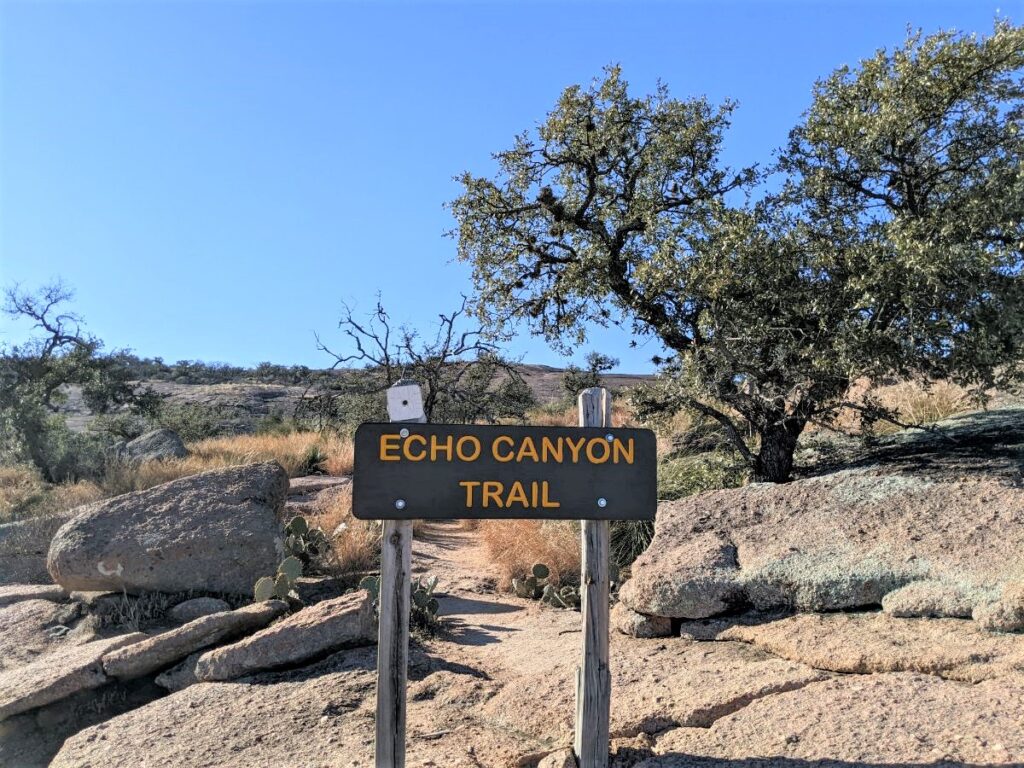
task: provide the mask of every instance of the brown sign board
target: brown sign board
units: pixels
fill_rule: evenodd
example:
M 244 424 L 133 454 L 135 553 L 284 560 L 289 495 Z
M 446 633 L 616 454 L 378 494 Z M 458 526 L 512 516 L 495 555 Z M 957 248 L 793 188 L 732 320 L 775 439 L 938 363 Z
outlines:
M 657 504 L 655 436 L 650 430 L 611 428 L 489 426 L 391 422 L 362 424 L 356 432 L 352 514 L 358 519 L 606 519 L 611 520 L 654 519 Z

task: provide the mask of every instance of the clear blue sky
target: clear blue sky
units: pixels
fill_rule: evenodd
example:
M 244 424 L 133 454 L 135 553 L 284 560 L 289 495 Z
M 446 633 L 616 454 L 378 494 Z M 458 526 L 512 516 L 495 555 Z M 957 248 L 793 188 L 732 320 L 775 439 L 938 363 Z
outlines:
M 907 25 L 988 32 L 997 13 L 1021 22 L 1024 0 L 941 2 L 473 2 L 422 3 L 276 2 L 0 2 L 0 282 L 32 286 L 59 275 L 77 290 L 76 307 L 109 347 L 130 347 L 141 355 L 253 364 L 262 360 L 323 366 L 329 361 L 316 350 L 313 331 L 333 340 L 342 298 L 368 311 L 378 289 L 395 318 L 426 329 L 471 288 L 468 268 L 454 261 L 454 243 L 442 235 L 453 224 L 442 204 L 457 195 L 456 172 L 489 173 L 491 152 L 509 147 L 515 134 L 540 122 L 565 86 L 592 80 L 606 63 L 620 63 L 633 88 L 646 93 L 660 76 L 677 97 L 700 94 L 741 102 L 725 150 L 732 164 L 766 161 L 808 104 L 813 80 L 903 39 Z M 588 345 L 622 358 L 621 371 L 647 371 L 655 343 L 631 351 L 621 332 L 601 332 Z M 510 348 L 530 362 L 565 363 L 540 340 L 521 336 Z M 22 338 L 25 330 L 0 319 L 0 342 Z

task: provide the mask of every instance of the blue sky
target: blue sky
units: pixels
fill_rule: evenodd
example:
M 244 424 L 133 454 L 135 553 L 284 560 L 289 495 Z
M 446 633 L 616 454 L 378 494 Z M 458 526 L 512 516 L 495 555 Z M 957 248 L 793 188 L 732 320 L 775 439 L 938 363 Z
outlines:
M 130 347 L 140 355 L 251 365 L 263 360 L 322 366 L 330 361 L 315 348 L 314 330 L 333 343 L 342 299 L 368 311 L 378 290 L 395 319 L 426 330 L 472 288 L 468 267 L 454 260 L 455 243 L 442 235 L 453 224 L 442 204 L 459 193 L 451 177 L 463 170 L 489 173 L 492 152 L 509 147 L 515 134 L 540 122 L 565 86 L 592 80 L 607 63 L 619 63 L 635 91 L 648 92 L 660 77 L 677 97 L 704 94 L 717 101 L 729 97 L 741 103 L 726 141 L 726 160 L 735 165 L 767 161 L 806 107 L 814 79 L 904 39 L 907 26 L 988 32 L 997 13 L 1021 22 L 1024 0 L 944 2 L 450 2 L 437 4 L 386 2 L 0 2 L 0 283 L 32 286 L 59 276 L 76 289 L 75 306 L 109 347 Z M 623 371 L 649 371 L 654 342 L 630 350 L 626 333 L 598 331 L 577 357 L 594 348 L 619 357 Z M 509 348 L 527 361 L 560 365 L 566 360 L 524 333 Z M 0 343 L 23 339 L 26 329 L 2 319 Z

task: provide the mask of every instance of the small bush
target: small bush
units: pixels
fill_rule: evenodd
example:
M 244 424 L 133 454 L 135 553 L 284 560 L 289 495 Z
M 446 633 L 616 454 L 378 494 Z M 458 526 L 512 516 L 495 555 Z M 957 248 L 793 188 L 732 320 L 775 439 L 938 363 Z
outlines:
M 694 456 L 668 460 L 660 463 L 658 469 L 658 491 L 659 499 L 670 500 L 681 498 L 705 491 L 741 486 L 747 479 L 747 469 L 728 452 L 715 452 Z
M 162 402 L 154 420 L 157 426 L 175 431 L 185 442 L 196 442 L 221 435 L 224 430 L 224 423 L 229 415 L 222 409 L 198 403 Z
M 646 550 L 654 536 L 654 521 L 648 520 L 630 520 L 628 521 L 612 521 L 610 525 L 610 551 L 611 561 L 620 569 L 627 568 Z

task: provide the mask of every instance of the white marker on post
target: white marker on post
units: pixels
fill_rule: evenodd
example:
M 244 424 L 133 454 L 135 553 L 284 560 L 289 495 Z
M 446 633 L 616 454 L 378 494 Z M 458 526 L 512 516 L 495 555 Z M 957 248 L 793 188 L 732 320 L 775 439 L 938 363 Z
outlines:
M 375 757 L 377 768 L 405 768 L 406 697 L 409 639 L 412 520 L 385 520 L 383 526 L 379 605 L 378 666 L 376 720 Z M 402 379 L 387 391 L 388 414 L 392 422 L 425 422 L 421 390 L 416 382 Z M 404 509 L 406 501 L 399 499 L 395 502 L 396 509 Z

